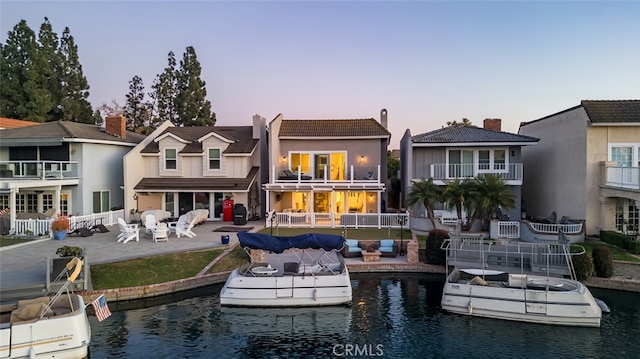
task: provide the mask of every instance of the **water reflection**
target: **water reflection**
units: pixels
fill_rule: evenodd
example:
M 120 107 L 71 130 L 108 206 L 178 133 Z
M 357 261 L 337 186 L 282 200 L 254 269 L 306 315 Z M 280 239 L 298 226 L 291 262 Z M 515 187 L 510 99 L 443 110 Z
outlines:
M 391 358 L 493 357 L 497 358 L 581 357 L 615 358 L 636 356 L 640 347 L 636 338 L 640 335 L 640 294 L 621 292 L 593 290 L 594 295 L 607 301 L 613 313 L 604 317 L 601 329 L 549 326 L 462 316 L 443 313 L 439 308 L 442 291 L 442 278 L 403 274 L 383 276 L 352 274 L 354 302 L 350 307 L 302 308 L 296 309 L 220 308 L 218 296 L 221 286 L 208 287 L 200 291 L 136 302 L 112 304 L 113 316 L 100 323 L 91 318 L 93 333 L 90 351 L 92 358 L 133 358 L 154 356 L 177 358 L 260 358 L 293 357 L 316 358 L 345 357 L 347 347 Z

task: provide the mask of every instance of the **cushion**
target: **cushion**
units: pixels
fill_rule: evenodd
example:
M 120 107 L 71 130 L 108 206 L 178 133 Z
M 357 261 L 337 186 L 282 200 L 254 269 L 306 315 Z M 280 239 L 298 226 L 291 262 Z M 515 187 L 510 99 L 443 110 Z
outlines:
M 393 252 L 394 250 L 394 248 L 392 247 L 382 247 L 382 245 L 379 249 L 380 252 Z
M 358 240 L 352 239 L 346 239 L 346 244 L 350 247 L 358 247 Z
M 380 240 L 380 247 L 389 247 L 393 248 L 394 244 L 394 240 L 392 239 L 382 239 L 384 240 Z

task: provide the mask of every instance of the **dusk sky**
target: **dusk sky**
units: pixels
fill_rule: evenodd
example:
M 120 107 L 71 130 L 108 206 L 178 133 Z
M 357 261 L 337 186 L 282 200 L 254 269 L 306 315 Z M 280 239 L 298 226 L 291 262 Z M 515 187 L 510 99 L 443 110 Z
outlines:
M 47 16 L 58 35 L 68 26 L 77 44 L 84 73 L 91 87 L 89 99 L 94 107 L 113 99 L 123 105 L 130 81 L 135 74 L 141 77 L 148 93 L 156 76 L 167 66 L 167 53 L 172 50 L 180 61 L 187 46 L 194 46 L 202 68 L 202 76 L 219 125 L 251 125 L 252 114 L 260 114 L 270 121 L 280 112 L 287 119 L 352 118 L 379 118 L 381 108 L 388 109 L 392 148 L 396 148 L 406 128 L 414 135 L 440 128 L 447 122 L 465 117 L 481 127 L 484 118 L 501 118 L 503 130 L 516 133 L 521 122 L 534 120 L 577 105 L 583 100 L 640 99 L 640 2 L 554 1 L 531 2 L 437 1 L 288 1 L 284 2 L 262 1 L 227 2 L 223 1 L 45 1 L 2 1 L 0 5 L 0 42 L 5 43 L 9 31 L 23 18 L 36 33 Z

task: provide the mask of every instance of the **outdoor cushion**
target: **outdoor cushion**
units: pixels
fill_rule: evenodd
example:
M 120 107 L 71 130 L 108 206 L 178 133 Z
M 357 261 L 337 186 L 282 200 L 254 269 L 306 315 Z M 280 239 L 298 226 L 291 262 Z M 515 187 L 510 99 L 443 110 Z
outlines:
M 350 252 L 360 252 L 361 250 L 361 249 L 358 244 L 358 240 L 352 239 L 346 239 L 346 243 L 349 249 L 347 250 Z

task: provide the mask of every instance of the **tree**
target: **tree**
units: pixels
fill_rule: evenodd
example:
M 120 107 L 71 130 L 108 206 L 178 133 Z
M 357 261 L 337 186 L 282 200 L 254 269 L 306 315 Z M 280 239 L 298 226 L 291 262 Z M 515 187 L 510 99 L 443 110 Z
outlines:
M 141 128 L 141 132 L 146 132 L 145 127 L 150 125 L 151 104 L 144 100 L 145 95 L 144 90 L 144 86 L 141 78 L 136 75 L 129 82 L 129 88 L 130 92 L 126 95 L 126 101 L 123 113 L 127 121 L 127 129 L 134 131 Z
M 433 183 L 433 179 L 429 178 L 428 180 L 423 179 L 418 182 L 414 182 L 407 195 L 407 204 L 410 206 L 421 203 L 425 206 L 428 218 L 430 219 L 434 229 L 436 226 L 434 212 L 435 204 L 440 201 L 441 189 Z
M 388 168 L 388 176 L 390 185 L 388 192 L 388 199 L 387 208 L 399 208 L 399 203 L 401 188 L 401 181 L 398 179 L 397 174 L 400 168 L 400 161 L 392 156 L 392 152 L 388 150 L 388 160 L 387 164 Z
M 153 91 L 149 94 L 154 102 L 155 113 L 152 119 L 151 126 L 155 127 L 164 121 L 169 120 L 176 125 L 180 123 L 176 105 L 177 90 L 177 73 L 175 55 L 171 50 L 168 55 L 168 64 L 163 73 L 157 76 L 152 86 Z
M 63 70 L 60 75 L 62 90 L 61 106 L 62 110 L 62 119 L 68 121 L 88 123 L 93 123 L 94 118 L 91 106 L 87 99 L 89 95 L 89 87 L 88 82 L 82 71 L 82 66 L 79 61 L 78 50 L 73 37 L 71 36 L 69 28 L 65 26 L 61 39 L 59 53 L 62 60 L 62 66 Z
M 458 220 L 462 222 L 462 208 L 469 191 L 469 182 L 457 178 L 447 184 L 442 191 L 442 201 L 450 208 L 455 208 L 456 210 Z
M 97 114 L 100 118 L 101 122 L 105 118 L 112 115 L 123 114 L 125 109 L 113 98 L 110 103 L 102 103 L 96 110 Z
M 2 61 L 0 65 L 0 97 L 1 101 L 0 110 L 1 116 L 38 122 L 44 122 L 47 118 L 47 114 L 53 107 L 51 95 L 46 86 L 47 80 L 43 68 L 47 63 L 40 52 L 35 33 L 27 24 L 25 20 L 21 20 L 8 34 L 6 44 L 2 45 Z
M 457 122 L 456 120 L 452 121 L 447 121 L 447 126 L 452 127 L 464 127 L 468 126 L 471 127 L 475 126 L 471 123 L 471 121 L 466 118 L 463 118 L 461 122 Z
M 215 124 L 215 114 L 211 110 L 211 103 L 206 98 L 206 83 L 200 78 L 201 74 L 201 66 L 197 58 L 195 50 L 192 46 L 188 46 L 180 63 L 180 69 L 178 73 L 177 82 L 176 108 L 180 122 L 176 125 L 193 126 L 206 126 Z
M 515 196 L 508 186 L 498 175 L 488 174 L 472 181 L 470 185 L 469 192 L 468 210 L 470 211 L 472 220 L 471 227 L 477 219 L 487 220 L 498 214 L 499 208 L 511 209 L 515 207 Z
M 45 83 L 45 88 L 50 92 L 52 106 L 46 117 L 46 122 L 61 120 L 62 116 L 61 99 L 62 101 L 62 89 L 60 77 L 63 71 L 59 48 L 59 41 L 58 36 L 53 30 L 52 26 L 47 17 L 45 17 L 44 21 L 41 25 L 38 36 L 39 48 L 39 52 L 43 59 L 43 65 L 41 70 Z

